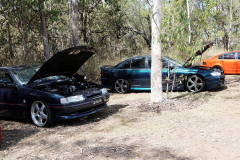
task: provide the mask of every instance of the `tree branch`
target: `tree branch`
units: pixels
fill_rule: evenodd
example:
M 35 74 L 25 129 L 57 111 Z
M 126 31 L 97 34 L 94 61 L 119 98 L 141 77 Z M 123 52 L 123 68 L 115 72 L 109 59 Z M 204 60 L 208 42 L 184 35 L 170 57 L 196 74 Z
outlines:
M 150 3 L 149 0 L 146 0 L 146 1 L 151 7 L 152 9 L 153 5 L 153 4 Z

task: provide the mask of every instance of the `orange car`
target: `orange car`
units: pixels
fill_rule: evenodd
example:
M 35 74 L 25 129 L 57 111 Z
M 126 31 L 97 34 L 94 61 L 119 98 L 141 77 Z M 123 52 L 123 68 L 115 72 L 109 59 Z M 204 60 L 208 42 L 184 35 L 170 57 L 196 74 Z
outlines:
M 228 52 L 222 53 L 210 59 L 204 59 L 203 61 L 203 65 L 201 66 L 212 67 L 213 67 L 214 70 L 219 71 L 223 71 L 225 75 L 226 74 L 240 74 L 240 51 L 232 51 Z

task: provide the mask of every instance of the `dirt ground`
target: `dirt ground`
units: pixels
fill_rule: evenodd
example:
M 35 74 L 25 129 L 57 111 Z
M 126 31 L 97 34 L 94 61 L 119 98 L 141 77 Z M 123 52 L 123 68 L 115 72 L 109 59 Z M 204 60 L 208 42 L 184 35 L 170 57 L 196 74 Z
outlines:
M 240 159 L 240 128 L 238 123 L 240 123 L 240 75 L 226 75 L 226 86 L 218 90 L 207 91 L 195 94 L 187 92 L 174 92 L 171 97 L 171 100 L 166 100 L 161 104 L 150 105 L 150 92 L 134 92 L 127 94 L 121 94 L 111 93 L 110 101 L 107 108 L 98 113 L 82 118 L 56 123 L 52 128 L 39 128 L 34 126 L 31 122 L 16 119 L 4 118 L 0 118 L 0 124 L 2 128 L 2 139 L 0 142 L 0 159 L 61 159 L 94 159 L 98 160 L 105 159 L 149 159 L 172 160 L 185 160 L 198 159 L 211 160 L 215 159 L 222 160 Z M 164 96 L 166 99 L 166 92 Z

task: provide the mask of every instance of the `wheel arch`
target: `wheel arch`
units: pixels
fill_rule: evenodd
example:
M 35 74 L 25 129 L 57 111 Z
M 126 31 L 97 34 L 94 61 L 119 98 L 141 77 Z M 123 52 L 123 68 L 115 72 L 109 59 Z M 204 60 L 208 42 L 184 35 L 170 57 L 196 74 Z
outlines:
M 221 67 L 223 72 L 224 72 L 223 66 L 218 64 L 214 65 L 213 64 L 212 68 L 217 67 Z
M 223 65 L 220 63 L 213 63 L 212 67 L 218 66 L 222 68 L 223 70 Z

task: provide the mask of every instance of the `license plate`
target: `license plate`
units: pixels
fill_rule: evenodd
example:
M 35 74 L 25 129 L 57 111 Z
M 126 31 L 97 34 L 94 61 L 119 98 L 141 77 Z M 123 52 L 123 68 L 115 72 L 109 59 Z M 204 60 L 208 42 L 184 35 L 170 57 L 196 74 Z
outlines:
M 102 102 L 102 99 L 98 99 L 98 100 L 93 101 L 93 105 L 97 104 Z

